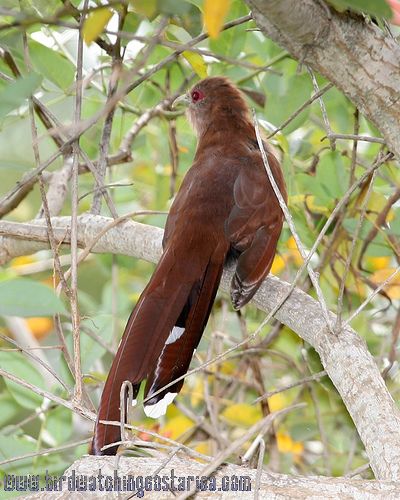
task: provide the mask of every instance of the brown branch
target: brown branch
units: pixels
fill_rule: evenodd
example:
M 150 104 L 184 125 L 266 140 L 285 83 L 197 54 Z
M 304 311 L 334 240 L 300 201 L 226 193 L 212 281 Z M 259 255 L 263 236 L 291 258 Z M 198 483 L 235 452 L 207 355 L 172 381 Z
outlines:
M 334 87 L 332 83 L 326 85 L 321 89 L 315 93 L 305 102 L 296 110 L 292 113 L 288 119 L 283 122 L 280 126 L 267 136 L 267 140 L 272 137 L 282 130 L 289 124 L 303 111 L 311 104 L 318 99 L 329 90 Z
M 359 434 L 364 444 L 376 477 L 398 479 L 400 473 L 398 465 L 400 458 L 400 438 L 397 431 L 400 426 L 400 412 L 387 390 L 379 371 L 363 340 L 347 325 L 339 336 L 328 333 L 319 303 L 303 292 L 287 283 L 270 276 L 265 281 L 252 301 L 257 307 L 269 313 L 275 310 L 275 318 L 290 328 L 316 349 L 328 375 L 335 385 L 356 425 Z M 159 228 L 148 226 L 130 221 L 126 221 L 108 231 L 93 247 L 93 251 L 129 255 L 155 262 L 160 257 L 163 231 Z M 38 221 L 33 224 L 23 224 L 3 221 L 0 225 L 0 234 L 14 235 L 18 237 L 18 249 L 26 253 L 34 249 L 46 247 L 47 237 L 45 226 Z M 83 247 L 90 243 L 111 219 L 85 214 L 78 217 L 78 245 Z M 52 221 L 56 236 L 62 241 L 68 240 L 69 217 L 59 217 Z M 189 371 L 187 376 L 204 369 L 208 366 L 226 360 L 227 355 L 240 347 L 242 343 L 238 343 L 200 367 Z M 233 273 L 226 271 L 223 276 L 221 286 L 223 290 L 229 290 Z M 246 343 L 257 337 L 259 329 L 242 342 Z M 10 246 L 10 236 L 6 239 L 0 239 L 0 250 L 7 240 Z M 335 315 L 329 313 L 331 324 L 335 323 Z M 33 245 L 31 240 L 42 241 L 42 244 Z
M 236 487 L 241 484 L 250 488 L 246 491 L 234 491 L 225 487 L 226 491 L 198 491 L 195 497 L 203 500 L 214 500 L 218 498 L 254 498 L 258 492 L 259 498 L 278 499 L 282 498 L 303 500 L 313 498 L 331 499 L 344 497 L 369 499 L 382 498 L 389 500 L 394 500 L 400 497 L 400 489 L 399 484 L 393 481 L 372 481 L 356 479 L 318 476 L 297 476 L 275 473 L 263 470 L 259 473 L 256 469 L 236 465 L 224 462 L 213 474 L 217 488 L 222 487 L 223 478 L 230 478 L 236 481 Z M 160 477 L 166 477 L 167 486 L 172 486 L 170 479 L 172 473 L 176 478 L 174 483 L 175 491 L 153 491 L 147 493 L 144 489 L 139 493 L 150 496 L 152 500 L 169 500 L 176 499 L 180 491 L 176 491 L 178 484 L 188 484 L 187 477 L 201 477 L 204 466 L 201 462 L 187 456 L 183 450 L 175 448 L 168 454 L 153 450 L 149 456 L 131 457 L 121 457 L 116 468 L 115 457 L 104 457 L 87 456 L 78 460 L 65 471 L 64 475 L 69 478 L 72 474 L 93 477 L 93 471 L 100 471 L 104 476 L 108 475 L 112 476 L 115 470 L 119 477 L 128 476 L 150 478 L 156 474 Z M 65 491 L 55 493 L 45 492 L 35 495 L 36 500 L 55 500 L 55 497 L 65 499 L 70 494 L 64 485 Z M 127 496 L 138 493 L 134 492 L 126 492 Z M 258 482 L 256 476 L 260 475 Z
M 73 344 L 74 362 L 74 376 L 75 380 L 74 395 L 74 399 L 77 404 L 81 404 L 82 399 L 83 387 L 81 364 L 80 335 L 80 316 L 78 302 L 78 248 L 77 244 L 78 238 L 77 230 L 78 204 L 79 195 L 78 188 L 78 165 L 80 149 L 78 136 L 72 146 L 73 150 L 71 190 L 71 286 L 69 299 L 70 299 Z M 83 90 L 83 27 L 85 19 L 85 15 L 81 14 L 79 21 L 79 33 L 77 53 L 76 95 L 75 100 L 74 120 L 75 124 L 79 122 L 81 117 Z M 88 6 L 88 0 L 84 1 L 84 11 Z
M 388 199 L 384 207 L 378 215 L 374 221 L 374 225 L 371 229 L 363 242 L 359 256 L 357 265 L 359 269 L 363 269 L 362 261 L 366 251 L 369 245 L 374 239 L 377 235 L 381 227 L 385 225 L 387 216 L 395 203 L 400 199 L 400 186 Z M 397 238 L 393 237 L 394 248 L 398 250 L 398 243 Z M 398 255 L 398 252 L 395 253 Z

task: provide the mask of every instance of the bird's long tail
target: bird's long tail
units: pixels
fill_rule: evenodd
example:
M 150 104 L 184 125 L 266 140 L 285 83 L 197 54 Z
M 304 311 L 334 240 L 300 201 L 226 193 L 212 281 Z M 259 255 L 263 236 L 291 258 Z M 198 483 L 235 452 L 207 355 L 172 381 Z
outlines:
M 151 279 L 130 316 L 103 390 L 90 453 L 112 455 L 116 453 L 118 444 L 101 451 L 104 446 L 121 440 L 120 426 L 103 424 L 99 421 L 120 421 L 120 391 L 123 381 L 128 380 L 133 384 L 133 398 L 136 398 L 141 382 L 146 379 L 144 410 L 147 415 L 156 418 L 165 413 L 167 406 L 183 386 L 183 378 L 165 389 L 162 388 L 187 372 L 193 353 L 199 342 L 208 319 L 221 277 L 224 259 L 224 252 L 216 251 L 208 258 L 202 259 L 201 269 L 191 269 L 186 275 L 181 266 L 173 262 L 173 256 L 165 251 Z

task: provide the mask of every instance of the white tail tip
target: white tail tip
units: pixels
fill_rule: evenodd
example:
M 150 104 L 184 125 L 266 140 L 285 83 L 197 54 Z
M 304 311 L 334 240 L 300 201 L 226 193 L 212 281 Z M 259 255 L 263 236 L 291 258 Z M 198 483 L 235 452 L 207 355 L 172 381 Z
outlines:
M 182 336 L 185 331 L 184 327 L 174 326 L 169 335 L 169 336 L 166 341 L 166 345 L 174 343 L 177 340 Z
M 174 399 L 177 395 L 177 393 L 167 393 L 161 400 L 156 403 L 152 405 L 144 405 L 144 411 L 147 417 L 153 418 L 155 419 L 160 417 L 166 413 L 167 408 L 169 404 L 173 402 Z

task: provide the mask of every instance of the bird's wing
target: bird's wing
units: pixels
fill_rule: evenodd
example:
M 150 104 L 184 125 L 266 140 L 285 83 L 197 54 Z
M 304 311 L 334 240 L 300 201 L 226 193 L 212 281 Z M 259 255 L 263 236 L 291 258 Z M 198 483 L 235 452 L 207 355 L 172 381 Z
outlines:
M 237 310 L 250 300 L 271 268 L 283 222 L 283 215 L 277 199 L 264 168 L 257 155 L 254 165 L 249 161 L 245 161 L 234 184 L 234 205 L 225 226 L 225 231 L 233 249 L 239 254 L 236 270 L 232 281 L 231 292 L 232 303 Z M 269 151 L 269 162 L 276 181 L 284 197 L 287 197 L 282 174 L 279 163 L 273 154 Z

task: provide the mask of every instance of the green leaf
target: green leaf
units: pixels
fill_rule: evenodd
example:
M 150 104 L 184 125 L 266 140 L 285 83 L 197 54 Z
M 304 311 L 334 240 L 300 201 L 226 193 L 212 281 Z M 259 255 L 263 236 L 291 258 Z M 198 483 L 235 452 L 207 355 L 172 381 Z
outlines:
M 58 446 L 63 443 L 71 436 L 72 430 L 72 412 L 68 409 L 64 407 L 60 406 L 49 412 L 46 421 L 46 429 L 51 435 L 54 439 Z
M 322 158 L 316 169 L 315 176 L 301 172 L 296 175 L 296 179 L 299 183 L 301 193 L 314 196 L 315 200 L 309 200 L 309 205 L 312 201 L 315 206 L 326 207 L 330 207 L 334 201 L 341 198 L 347 188 L 349 175 L 344 166 L 342 157 L 338 151 L 325 154 Z
M 390 19 L 392 17 L 392 13 L 391 9 L 385 0 L 329 0 L 329 2 L 336 8 L 341 11 L 349 9 L 359 12 L 363 12 L 369 14 L 373 16 L 378 16 L 388 18 Z
M 318 435 L 318 428 L 315 423 L 308 420 L 303 419 L 299 422 L 290 427 L 290 434 L 293 439 L 297 441 L 305 441 L 310 440 L 314 438 Z
M 348 174 L 343 163 L 343 157 L 339 151 L 333 151 L 324 155 L 317 167 L 316 180 L 324 189 L 328 194 L 331 199 L 338 199 L 346 192 L 348 185 Z
M 170 24 L 168 27 L 167 31 L 167 35 L 168 39 L 175 40 L 173 41 L 177 40 L 185 44 L 188 44 L 191 40 L 192 38 L 188 32 L 183 28 L 174 24 Z
M 151 20 L 156 16 L 157 12 L 157 4 L 158 4 L 157 0 L 130 0 L 130 4 L 131 4 L 134 11 L 140 15 L 144 16 Z
M 5 389 L 0 395 L 0 405 L 1 409 L 0 418 L 0 428 L 4 428 L 9 422 L 14 421 L 17 415 L 20 411 L 20 409 L 8 391 Z
M 189 1 L 190 9 L 186 14 L 180 16 L 180 20 L 182 27 L 188 31 L 192 37 L 196 36 L 201 33 L 203 28 L 203 24 L 201 8 L 190 2 Z
M 39 388 L 44 388 L 44 381 L 42 376 L 30 362 L 22 354 L 15 352 L 0 352 L 0 366 L 5 370 Z M 10 393 L 20 406 L 31 410 L 35 409 L 41 405 L 43 398 L 32 391 L 5 377 L 3 379 Z
M 68 59 L 58 52 L 47 47 L 35 41 L 31 41 L 29 45 L 31 61 L 36 71 L 41 74 L 61 89 L 66 90 L 73 84 L 75 72 L 74 66 Z
M 83 25 L 83 37 L 87 45 L 88 45 L 97 39 L 98 37 L 103 31 L 108 22 L 111 18 L 113 14 L 112 10 L 108 8 L 99 8 L 89 14 Z
M 36 73 L 32 73 L 25 77 L 16 79 L 15 81 L 8 84 L 0 93 L 0 119 L 4 118 L 7 114 L 22 105 L 27 98 L 31 95 L 40 84 L 42 80 L 42 77 Z
M 189 3 L 190 3 L 198 8 L 198 9 L 203 10 L 204 6 L 204 0 L 185 0 Z
M 225 30 L 220 32 L 217 39 L 209 39 L 209 45 L 211 50 L 218 54 L 226 55 L 232 57 L 238 57 L 241 52 L 242 52 L 246 42 L 248 25 L 245 23 L 238 26 L 234 29 Z M 237 0 L 234 0 L 230 9 L 229 14 L 225 20 L 225 22 L 231 19 L 235 19 L 247 13 L 244 3 Z
M 129 12 L 126 16 L 124 22 L 122 31 L 131 34 L 135 34 L 140 24 L 141 20 L 139 16 L 135 13 L 133 12 Z M 130 39 L 124 36 L 121 36 L 122 43 L 125 47 L 130 41 Z
M 86 372 L 90 371 L 94 364 L 104 353 L 104 348 L 84 331 L 81 335 L 81 347 L 82 369 Z M 108 344 L 112 338 L 112 316 L 103 314 L 95 318 L 95 325 L 90 322 L 84 323 L 89 328 L 93 329 L 99 337 L 101 337 Z M 72 339 L 69 334 L 68 339 L 71 343 L 72 348 Z
M 190 4 L 186 2 L 182 1 L 170 0 L 158 0 L 158 8 L 160 12 L 168 15 L 172 15 L 181 16 L 189 12 L 190 8 Z
M 310 98 L 313 89 L 311 81 L 308 75 L 295 75 L 284 81 L 276 75 L 272 74 L 267 76 L 264 82 L 267 92 L 266 119 L 278 127 L 284 122 L 306 101 Z M 306 120 L 311 109 L 308 107 L 284 128 L 283 133 L 287 134 L 292 132 L 301 126 Z
M 0 435 L 0 460 L 4 460 L 20 456 L 37 451 L 37 442 L 28 435 L 14 435 L 10 436 Z M 1 469 L 10 473 L 12 471 L 19 474 L 27 474 L 32 473 L 32 458 L 27 458 L 17 462 L 12 462 L 2 465 Z
M 66 311 L 62 302 L 50 287 L 26 278 L 17 278 L 0 282 L 0 315 L 27 317 L 36 316 L 47 316 L 59 313 L 65 313 Z
M 384 238 L 382 234 L 378 234 L 375 238 L 373 242 L 368 245 L 367 256 L 370 257 L 379 257 L 386 256 L 391 257 L 393 254 L 393 249 L 389 246 Z

